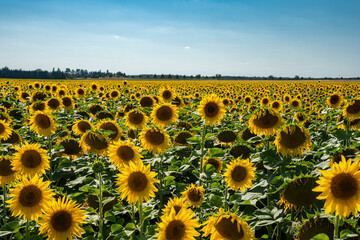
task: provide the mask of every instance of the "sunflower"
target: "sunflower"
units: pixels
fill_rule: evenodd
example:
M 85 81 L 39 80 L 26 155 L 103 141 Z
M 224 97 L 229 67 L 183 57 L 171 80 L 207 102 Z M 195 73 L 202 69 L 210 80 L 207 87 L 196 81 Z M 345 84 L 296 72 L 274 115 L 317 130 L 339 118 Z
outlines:
M 216 136 L 216 140 L 222 144 L 220 145 L 227 146 L 231 146 L 237 139 L 237 135 L 234 131 L 230 130 L 223 130 Z
M 236 192 L 239 188 L 241 192 L 246 190 L 245 189 L 253 185 L 252 181 L 256 180 L 255 171 L 255 167 L 253 167 L 253 163 L 248 159 L 244 159 L 242 160 L 238 158 L 233 160 L 228 164 L 226 165 L 227 169 L 225 173 L 224 174 L 225 182 L 227 183 L 228 187 L 234 189 Z
M 164 88 L 160 90 L 160 95 L 161 99 L 165 102 L 173 102 L 171 101 L 175 98 L 175 94 L 173 90 L 172 89 Z
M 178 117 L 177 110 L 175 106 L 169 103 L 162 103 L 164 104 L 160 104 L 156 105 L 150 116 L 154 124 L 160 126 L 165 127 L 171 124 L 175 123 Z
M 62 106 L 63 106 L 65 110 L 69 110 L 74 108 L 74 101 L 72 97 L 68 96 L 64 96 L 64 98 L 63 96 L 61 100 L 62 102 Z
M 169 147 L 169 145 L 170 139 L 168 134 L 163 130 L 159 128 L 153 127 L 149 128 L 147 128 L 142 131 L 139 136 L 139 139 L 143 148 L 153 153 L 160 153 L 162 152 Z
M 9 138 L 11 136 L 12 130 L 8 122 L 7 124 L 4 120 L 0 120 L 0 140 L 5 140 Z
M 21 92 L 19 96 L 20 101 L 25 102 L 30 100 L 31 99 L 31 95 L 28 93 L 24 91 L 25 92 Z
M 284 100 L 284 102 L 289 103 L 290 103 L 291 99 L 291 96 L 289 94 L 285 94 L 283 98 Z
M 252 103 L 252 99 L 253 100 L 251 96 L 248 95 L 244 97 L 244 100 L 245 104 L 249 104 L 248 105 Z
M 359 117 L 360 115 L 360 99 L 355 99 L 346 105 L 342 112 L 344 117 L 344 118 L 348 119 L 353 120 Z
M 22 141 L 22 139 L 20 135 L 14 130 L 12 130 L 10 136 L 5 141 L 4 139 L 0 140 L 1 145 L 3 143 L 8 143 L 13 145 L 18 144 L 20 144 Z
M 177 214 L 173 208 L 169 215 L 163 215 L 161 218 L 161 223 L 157 223 L 158 227 L 157 229 L 158 233 L 157 238 L 159 240 L 195 240 L 197 236 L 200 236 L 199 232 L 194 229 L 202 226 L 198 223 L 198 219 L 194 219 L 194 212 L 190 210 L 185 209 L 181 209 Z
M 29 125 L 30 123 L 30 128 L 38 134 L 44 136 L 49 136 L 54 133 L 55 133 L 55 129 L 56 127 L 54 121 L 54 120 L 51 114 L 47 112 L 36 111 L 30 118 Z
M 46 111 L 47 109 L 47 107 L 46 102 L 41 101 L 37 101 L 35 102 L 29 106 L 29 112 L 32 113 L 36 112 L 37 111 Z
M 155 102 L 155 101 L 152 96 L 146 96 L 142 97 L 139 101 L 139 103 L 141 107 L 145 107 L 152 108 Z
M 331 94 L 328 98 L 326 102 L 327 102 L 327 105 L 333 108 L 337 108 L 340 107 L 340 106 L 342 102 L 343 97 L 342 96 L 340 93 L 335 93 Z
M 121 134 L 121 130 L 116 121 L 112 120 L 101 120 L 97 125 L 98 130 L 112 131 L 111 132 L 109 136 L 108 134 L 108 136 L 111 141 L 116 141 L 120 138 Z
M 281 101 L 277 100 L 273 101 L 271 104 L 271 108 L 279 112 L 282 110 L 282 105 Z
M 120 169 L 123 165 L 128 165 L 130 161 L 131 162 L 135 162 L 136 163 L 140 162 L 141 158 L 143 157 L 140 153 L 139 147 L 134 146 L 130 141 L 122 142 L 123 141 L 119 141 L 114 143 L 109 146 L 109 153 L 110 161 L 116 166 Z
M 311 145 L 310 134 L 306 128 L 300 125 L 296 124 L 291 124 L 284 127 L 277 135 L 274 143 L 277 147 L 277 152 L 280 152 L 284 156 L 294 156 L 303 155 L 304 150 L 311 150 Z
M 60 144 L 64 149 L 63 153 L 69 156 L 76 156 L 82 153 L 83 151 L 82 145 L 80 144 L 78 140 L 75 139 L 70 137 L 66 137 L 65 139 L 61 140 Z
M 202 99 L 198 107 L 198 110 L 200 114 L 202 119 L 205 119 L 206 123 L 207 124 L 211 126 L 216 125 L 214 124 L 220 123 L 221 119 L 224 117 L 225 113 L 225 108 L 220 98 L 219 98 L 215 95 L 209 95 Z
M 194 134 L 188 131 L 182 131 L 177 134 L 176 135 L 174 138 L 173 144 L 176 146 L 190 146 L 191 144 L 187 142 L 187 138 L 193 137 L 194 135 Z
M 81 88 L 77 88 L 76 91 L 76 96 L 80 97 L 81 98 L 85 96 L 86 94 L 86 90 L 85 89 L 80 87 Z
M 74 123 L 72 127 L 72 132 L 73 130 L 74 134 L 78 136 L 84 134 L 86 131 L 94 129 L 94 127 L 92 123 L 88 120 L 83 119 L 79 119 Z
M 208 156 L 203 159 L 203 164 L 204 168 L 209 164 L 213 166 L 218 174 L 219 173 L 220 173 L 222 169 L 222 163 L 221 159 L 214 157 L 208 157 Z
M 163 211 L 163 215 L 167 216 L 170 215 L 171 211 L 174 210 L 175 210 L 175 215 L 179 213 L 181 209 L 185 209 L 192 211 L 188 208 L 189 206 L 189 205 L 184 198 L 175 197 L 170 199 L 169 199 L 167 204 L 162 211 Z
M 114 100 L 115 100 L 120 97 L 120 92 L 117 90 L 112 90 L 110 93 L 110 98 Z
M 54 111 L 59 110 L 62 106 L 62 104 L 61 99 L 54 97 L 50 99 L 46 102 L 48 108 L 52 111 Z
M 13 161 L 10 157 L 4 156 L 0 156 L 0 185 L 3 186 L 8 183 L 10 183 L 14 182 L 17 178 L 18 175 L 16 171 L 13 170 Z
M 261 99 L 261 106 L 265 107 L 269 105 L 270 103 L 270 99 L 267 97 L 265 97 Z
M 249 226 L 246 222 L 241 220 L 236 214 L 224 211 L 221 207 L 218 214 L 215 214 L 208 219 L 203 225 L 202 231 L 204 232 L 204 238 L 211 234 L 210 240 L 227 240 L 231 239 L 242 240 L 250 240 L 254 239 L 254 235 Z
M 120 192 L 120 196 L 122 200 L 126 198 L 128 203 L 135 205 L 138 200 L 141 205 L 145 201 L 149 201 L 151 197 L 155 197 L 155 193 L 153 193 L 158 191 L 154 184 L 159 181 L 154 177 L 158 174 L 150 171 L 150 165 L 145 166 L 140 161 L 136 166 L 134 162 L 129 162 L 129 165 L 124 165 L 116 181 L 117 186 L 118 186 L 117 190 Z
M 53 197 L 52 189 L 48 189 L 51 181 L 44 181 L 37 175 L 35 175 L 30 179 L 24 177 L 21 182 L 19 182 L 15 185 L 9 191 L 12 198 L 8 200 L 9 206 L 13 216 L 18 216 L 23 219 L 27 219 L 29 220 L 33 219 L 37 220 L 42 214 L 42 211 L 44 211 L 46 206 L 51 205 L 53 200 L 52 195 Z
M 195 186 L 192 182 L 182 193 L 182 197 L 186 199 L 192 206 L 196 207 L 200 207 L 201 203 L 202 204 L 204 196 L 204 192 L 205 190 L 203 186 Z
M 21 147 L 16 146 L 15 149 L 17 151 L 14 155 L 13 170 L 19 172 L 19 174 L 26 176 L 33 176 L 36 174 L 44 174 L 46 170 L 50 169 L 49 159 L 51 159 L 47 155 L 47 150 L 41 149 L 41 145 L 36 143 L 30 144 L 26 143 L 22 144 Z
M 268 108 L 263 108 L 256 111 L 255 111 L 249 120 L 249 127 L 251 132 L 257 135 L 262 135 L 269 136 L 274 135 L 279 128 L 284 124 L 284 120 L 283 119 L 278 112 Z
M 298 109 L 301 105 L 301 101 L 298 99 L 292 99 L 290 103 L 290 108 L 294 109 Z
M 136 130 L 137 129 L 141 129 L 145 127 L 147 122 L 148 118 L 143 112 L 137 109 L 136 109 L 129 111 L 125 116 L 125 125 L 132 129 Z
M 331 171 L 321 170 L 317 170 L 324 176 L 319 178 L 320 179 L 316 182 L 320 185 L 313 189 L 313 191 L 322 193 L 316 198 L 321 200 L 325 199 L 325 203 L 324 206 L 325 210 L 325 214 L 335 212 L 335 215 L 346 218 L 351 212 L 355 217 L 360 209 L 360 180 L 359 159 L 352 163 L 350 158 L 347 162 L 344 158 L 342 161 L 337 164 L 335 162 L 331 167 Z
M 315 206 L 316 198 L 319 194 L 312 191 L 317 185 L 315 177 L 307 176 L 301 176 L 303 177 L 298 177 L 286 183 L 286 185 L 282 191 L 280 195 L 281 198 L 279 202 L 278 201 L 279 205 L 284 205 L 284 212 L 288 209 L 294 209 L 298 211 L 305 207 L 311 207 Z
M 39 222 L 40 226 L 39 230 L 40 234 L 44 234 L 51 240 L 62 240 L 73 239 L 74 236 L 81 238 L 81 233 L 86 232 L 79 226 L 84 223 L 86 218 L 86 211 L 81 209 L 79 205 L 75 202 L 67 197 L 63 197 L 62 199 L 60 198 L 52 204 L 45 208 L 45 212 L 42 218 Z
M 327 235 L 328 239 L 333 239 L 334 235 L 334 226 L 327 218 L 323 218 L 318 217 L 310 219 L 304 223 L 301 227 L 297 237 L 296 240 L 308 240 L 313 239 L 313 237 L 321 233 Z
M 92 152 L 96 154 L 105 154 L 109 145 L 109 139 L 104 135 L 100 132 L 92 130 L 90 130 L 83 134 L 81 138 L 80 143 L 83 149 L 89 152 Z

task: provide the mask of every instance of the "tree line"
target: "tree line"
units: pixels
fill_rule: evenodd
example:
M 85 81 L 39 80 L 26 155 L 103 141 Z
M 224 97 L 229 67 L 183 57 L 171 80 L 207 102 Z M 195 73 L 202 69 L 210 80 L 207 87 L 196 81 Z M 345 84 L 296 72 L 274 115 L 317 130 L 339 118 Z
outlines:
M 108 70 L 104 71 L 90 71 L 82 69 L 74 69 L 66 68 L 64 72 L 58 68 L 57 69 L 53 68 L 52 71 L 43 70 L 39 69 L 33 70 L 11 69 L 4 67 L 0 71 L 0 78 L 29 79 L 97 79 L 101 78 L 110 79 L 117 79 L 121 78 L 134 79 L 142 79 L 147 80 L 151 79 L 158 80 L 219 80 L 319 80 L 317 79 L 326 80 L 346 80 L 353 79 L 360 80 L 360 77 L 345 78 L 341 77 L 334 78 L 332 77 L 315 78 L 309 77 L 303 77 L 296 75 L 293 77 L 283 77 L 279 76 L 277 77 L 272 75 L 266 76 L 232 76 L 217 74 L 213 76 L 203 76 L 199 74 L 195 75 L 164 74 L 149 74 L 127 75 L 120 71 L 113 73 Z

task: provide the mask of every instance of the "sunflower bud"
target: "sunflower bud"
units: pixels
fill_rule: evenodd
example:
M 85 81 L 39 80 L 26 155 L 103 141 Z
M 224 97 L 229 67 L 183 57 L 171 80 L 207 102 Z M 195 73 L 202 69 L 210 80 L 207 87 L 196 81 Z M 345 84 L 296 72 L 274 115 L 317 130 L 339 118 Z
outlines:
M 93 169 L 94 173 L 101 173 L 104 169 L 103 163 L 100 161 L 95 161 L 92 166 L 92 171 Z

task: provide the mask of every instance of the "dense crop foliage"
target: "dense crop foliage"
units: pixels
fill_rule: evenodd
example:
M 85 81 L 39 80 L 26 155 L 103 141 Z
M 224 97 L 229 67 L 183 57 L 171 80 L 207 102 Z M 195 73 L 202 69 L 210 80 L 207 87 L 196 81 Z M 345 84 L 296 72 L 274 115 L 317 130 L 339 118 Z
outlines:
M 360 175 L 358 155 L 360 148 L 360 100 L 359 95 L 360 85 L 356 82 L 300 82 L 176 81 L 70 81 L 2 80 L 0 84 L 0 179 L 2 198 L 0 233 L 1 239 L 63 239 L 70 238 L 99 239 L 270 239 L 340 239 L 358 239 L 360 232 Z

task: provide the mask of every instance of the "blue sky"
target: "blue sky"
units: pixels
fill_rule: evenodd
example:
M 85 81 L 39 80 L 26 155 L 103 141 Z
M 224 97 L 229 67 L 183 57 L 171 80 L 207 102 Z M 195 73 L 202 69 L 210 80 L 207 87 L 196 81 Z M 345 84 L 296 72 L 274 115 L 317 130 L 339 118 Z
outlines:
M 58 1 L 46 0 L 0 0 L 0 67 L 8 66 L 9 68 L 34 69 L 40 68 L 50 70 L 54 67 L 95 70 L 121 71 L 130 74 L 148 73 L 183 74 L 261 76 L 280 76 L 345 77 L 360 76 L 360 0 L 263 0 L 213 1 L 201 0 L 167 1 L 105 0 L 101 1 L 87 0 Z

